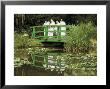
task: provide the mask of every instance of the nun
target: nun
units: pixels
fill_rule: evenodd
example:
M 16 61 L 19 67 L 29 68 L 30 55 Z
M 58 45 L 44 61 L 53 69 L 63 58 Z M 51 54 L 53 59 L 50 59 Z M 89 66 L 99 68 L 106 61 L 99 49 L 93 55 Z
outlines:
M 44 36 L 46 36 L 46 26 L 48 30 L 49 28 L 50 22 L 49 21 L 45 21 L 44 25 L 43 23 L 44 29 Z
M 44 27 L 44 35 L 45 37 L 45 33 L 47 21 L 45 21 L 43 25 Z
M 55 35 L 58 35 L 58 32 L 60 24 L 59 21 L 56 21 L 56 25 L 54 31 L 55 29 Z
M 45 21 L 43 25 L 44 27 L 44 37 L 46 34 L 45 33 L 46 29 L 47 21 Z
M 66 25 L 66 23 L 61 19 L 60 23 L 61 27 L 61 32 L 62 30 L 61 35 L 61 36 L 65 36 L 66 34 L 66 27 L 62 25 Z
M 52 20 L 54 19 L 51 19 L 50 26 L 50 28 L 48 30 L 48 36 L 51 37 L 53 36 L 53 34 L 55 27 L 54 28 L 55 22 Z

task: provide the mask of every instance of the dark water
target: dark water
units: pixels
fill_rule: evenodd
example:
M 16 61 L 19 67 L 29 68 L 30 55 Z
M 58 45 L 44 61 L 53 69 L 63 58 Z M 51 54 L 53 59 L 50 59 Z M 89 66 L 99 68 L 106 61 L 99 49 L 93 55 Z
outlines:
M 83 53 L 76 54 L 66 53 L 61 50 L 47 50 L 44 48 L 37 48 L 36 50 L 26 49 L 22 49 L 15 51 L 15 55 L 14 64 L 15 64 L 14 71 L 14 75 L 17 76 L 96 76 L 97 74 L 97 59 L 96 54 L 81 54 Z

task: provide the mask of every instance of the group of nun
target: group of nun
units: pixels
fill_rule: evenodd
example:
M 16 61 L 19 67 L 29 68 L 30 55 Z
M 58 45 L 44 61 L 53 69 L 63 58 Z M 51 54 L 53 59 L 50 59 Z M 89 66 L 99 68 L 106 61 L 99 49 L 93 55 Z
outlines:
M 60 30 L 61 30 L 61 33 L 60 32 L 61 36 L 65 36 L 66 34 L 65 32 L 66 32 L 66 27 L 62 25 L 66 25 L 66 23 L 62 19 L 60 21 L 54 21 L 52 18 L 50 21 L 45 21 L 45 23 L 43 24 L 44 26 L 48 26 L 48 35 L 50 37 L 54 36 L 54 33 L 55 33 L 55 35 L 58 35 L 58 30 L 60 29 L 57 27 L 61 25 Z M 44 36 L 45 36 L 45 31 L 44 31 Z M 44 29 L 45 30 L 45 29 Z

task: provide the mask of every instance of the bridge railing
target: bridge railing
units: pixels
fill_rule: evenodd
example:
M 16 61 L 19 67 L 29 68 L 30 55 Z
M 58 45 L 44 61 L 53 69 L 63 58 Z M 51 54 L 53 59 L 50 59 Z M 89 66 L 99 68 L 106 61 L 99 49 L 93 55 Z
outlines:
M 38 40 L 47 41 L 62 41 L 62 39 L 65 35 L 66 37 L 66 33 L 69 28 L 71 25 L 46 25 L 44 26 L 36 26 L 30 27 L 32 30 L 32 38 L 37 38 Z

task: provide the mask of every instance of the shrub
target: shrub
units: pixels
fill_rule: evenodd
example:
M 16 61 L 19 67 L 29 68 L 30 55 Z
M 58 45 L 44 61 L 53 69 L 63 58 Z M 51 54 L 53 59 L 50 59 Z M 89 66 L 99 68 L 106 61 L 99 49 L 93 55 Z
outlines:
M 97 33 L 96 27 L 93 26 L 91 22 L 90 22 L 86 24 L 84 23 L 80 23 L 80 24 L 76 26 L 74 25 L 70 27 L 68 33 L 67 31 L 67 35 L 64 39 L 65 45 L 64 44 L 65 50 L 69 52 L 69 51 L 74 52 L 84 51 L 88 51 L 92 46 L 92 42 L 89 40 L 94 39 L 96 40 L 96 31 Z
M 32 46 L 34 46 L 43 45 L 41 43 L 36 40 L 38 39 L 29 38 L 29 35 L 26 33 L 21 33 L 19 34 L 15 32 L 14 35 L 14 47 L 17 48 L 24 48 Z

